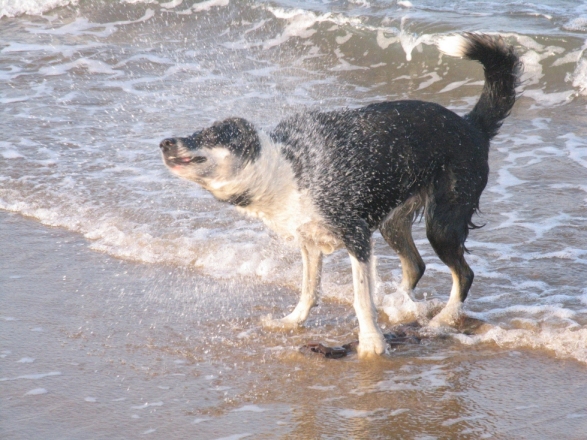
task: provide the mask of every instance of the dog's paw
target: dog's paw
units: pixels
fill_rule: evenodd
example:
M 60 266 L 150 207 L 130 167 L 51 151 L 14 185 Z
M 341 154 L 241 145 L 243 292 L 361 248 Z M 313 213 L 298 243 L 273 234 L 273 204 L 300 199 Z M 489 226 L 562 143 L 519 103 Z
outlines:
M 273 319 L 272 315 L 268 315 L 261 318 L 261 322 L 264 327 L 270 329 L 283 329 L 287 330 L 291 329 L 295 329 L 301 326 L 300 322 L 290 315 L 280 319 Z
M 429 327 L 438 328 L 445 327 L 449 327 L 454 328 L 459 326 L 464 316 L 461 303 L 456 304 L 447 304 L 429 323 Z
M 373 333 L 367 333 L 369 334 L 361 333 L 359 335 L 359 343 L 357 349 L 358 354 L 360 358 L 366 358 L 373 357 L 381 355 L 385 352 L 387 347 L 387 343 L 382 333 L 380 332 L 375 332 Z

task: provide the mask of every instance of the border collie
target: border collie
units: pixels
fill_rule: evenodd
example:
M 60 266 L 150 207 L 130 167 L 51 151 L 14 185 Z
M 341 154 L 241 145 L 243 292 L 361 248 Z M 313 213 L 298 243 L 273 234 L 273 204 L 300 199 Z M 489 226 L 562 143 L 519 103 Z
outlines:
M 354 305 L 359 325 L 359 355 L 363 357 L 385 353 L 386 343 L 377 321 L 377 312 L 373 301 L 372 234 L 378 228 L 384 239 L 399 255 L 402 268 L 402 288 L 411 291 L 423 275 L 425 266 L 410 234 L 415 215 L 423 211 L 427 237 L 438 256 L 450 268 L 453 284 L 448 303 L 430 324 L 455 326 L 461 315 L 461 308 L 475 276 L 464 258 L 469 229 L 475 228 L 472 217 L 479 207 L 479 200 L 488 180 L 488 160 L 489 144 L 514 105 L 521 64 L 513 49 L 499 37 L 467 33 L 440 38 L 437 46 L 445 54 L 479 61 L 484 66 L 485 84 L 479 100 L 471 112 L 462 117 L 436 103 L 408 100 L 377 103 L 361 108 L 326 112 L 310 111 L 294 115 L 280 122 L 272 132 L 265 134 L 242 118 L 226 119 L 186 137 L 165 139 L 160 144 L 164 163 L 173 174 L 199 184 L 219 200 L 232 204 L 241 212 L 258 218 L 284 239 L 299 244 L 303 261 L 303 277 L 300 301 L 290 314 L 279 320 L 267 320 L 266 324 L 288 328 L 302 325 L 317 301 L 321 280 L 322 256 L 344 247 L 350 256 L 354 288 Z

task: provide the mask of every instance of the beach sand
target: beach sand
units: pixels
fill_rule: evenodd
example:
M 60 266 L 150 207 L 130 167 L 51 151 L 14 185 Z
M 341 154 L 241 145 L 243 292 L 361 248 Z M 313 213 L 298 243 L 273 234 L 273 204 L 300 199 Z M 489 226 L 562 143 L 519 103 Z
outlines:
M 587 366 L 572 360 L 562 360 L 545 351 L 511 351 L 491 345 L 464 346 L 450 338 L 425 341 L 420 345 L 399 348 L 386 358 L 368 362 L 352 356 L 337 361 L 298 353 L 298 346 L 316 339 L 333 345 L 353 338 L 355 327 L 351 306 L 330 301 L 320 306 L 306 328 L 292 333 L 263 330 L 258 319 L 266 313 L 280 314 L 295 302 L 296 293 L 283 288 L 233 281 L 225 283 L 211 280 L 186 269 L 121 261 L 89 249 L 89 241 L 74 233 L 47 227 L 15 214 L 0 212 L 0 438 L 9 439 L 165 438 L 169 439 L 312 438 L 398 438 L 415 439 L 472 438 L 585 439 L 587 434 Z

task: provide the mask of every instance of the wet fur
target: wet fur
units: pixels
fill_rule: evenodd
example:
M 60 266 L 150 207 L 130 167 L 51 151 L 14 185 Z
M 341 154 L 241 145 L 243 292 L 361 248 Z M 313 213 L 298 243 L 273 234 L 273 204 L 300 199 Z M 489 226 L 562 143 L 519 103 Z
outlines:
M 415 287 L 426 268 L 412 239 L 411 228 L 416 213 L 423 212 L 427 236 L 436 253 L 451 270 L 453 282 L 449 303 L 435 319 L 434 324 L 454 324 L 475 276 L 465 260 L 465 241 L 488 178 L 489 143 L 514 104 L 520 65 L 517 56 L 501 39 L 477 34 L 466 34 L 442 40 L 440 47 L 447 53 L 480 61 L 485 69 L 486 83 L 479 101 L 473 110 L 463 118 L 438 104 L 412 100 L 377 103 L 358 109 L 327 112 L 304 112 L 284 120 L 268 135 L 257 130 L 244 119 L 234 118 L 219 122 L 186 138 L 165 139 L 161 144 L 164 162 L 176 175 L 197 182 L 220 200 L 235 205 L 239 211 L 259 218 L 277 233 L 300 246 L 304 265 L 301 298 L 294 311 L 283 319 L 266 321 L 267 325 L 291 327 L 303 324 L 319 296 L 322 256 L 342 247 L 346 248 L 351 259 L 355 296 L 354 304 L 359 324 L 359 353 L 363 355 L 380 354 L 385 350 L 385 342 L 378 325 L 373 298 L 374 283 L 371 235 L 378 228 L 386 241 L 399 255 L 403 270 L 402 287 L 409 291 Z

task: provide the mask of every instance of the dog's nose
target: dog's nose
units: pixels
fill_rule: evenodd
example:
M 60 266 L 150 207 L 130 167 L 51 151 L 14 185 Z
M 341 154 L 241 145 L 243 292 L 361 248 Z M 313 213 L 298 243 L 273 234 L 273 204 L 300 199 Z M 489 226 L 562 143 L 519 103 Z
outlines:
M 177 141 L 172 138 L 168 138 L 170 139 L 164 139 L 160 144 L 160 149 L 165 153 L 169 152 L 169 151 L 177 145 Z

